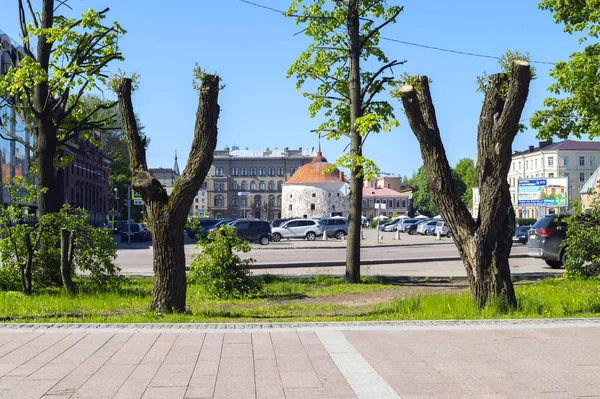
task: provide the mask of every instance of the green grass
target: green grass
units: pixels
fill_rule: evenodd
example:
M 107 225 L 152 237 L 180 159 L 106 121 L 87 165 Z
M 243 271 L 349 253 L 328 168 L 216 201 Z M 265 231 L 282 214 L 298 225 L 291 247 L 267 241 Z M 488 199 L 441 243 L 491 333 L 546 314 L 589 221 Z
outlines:
M 152 288 L 152 279 L 128 279 L 118 288 L 96 289 L 80 282 L 79 294 L 70 298 L 59 289 L 45 289 L 30 297 L 16 292 L 0 292 L 0 316 L 4 322 L 122 322 L 126 323 L 161 322 L 248 322 L 293 321 L 359 321 L 382 320 L 458 319 L 515 318 L 586 317 L 600 317 L 600 288 L 595 280 L 567 279 L 550 279 L 535 283 L 518 285 L 516 289 L 519 305 L 517 309 L 505 311 L 501 303 L 494 303 L 483 310 L 478 310 L 466 290 L 451 294 L 427 295 L 427 289 L 421 289 L 418 296 L 408 295 L 402 284 L 394 284 L 390 281 L 368 278 L 360 285 L 347 284 L 340 278 L 321 277 L 298 279 L 266 276 L 261 292 L 251 297 L 239 300 L 219 300 L 208 298 L 200 287 L 192 285 L 188 287 L 187 305 L 190 310 L 184 314 L 158 314 L 147 310 Z M 385 294 L 392 299 L 386 302 L 373 304 L 359 304 L 376 293 Z M 349 305 L 342 300 L 357 298 L 358 305 Z

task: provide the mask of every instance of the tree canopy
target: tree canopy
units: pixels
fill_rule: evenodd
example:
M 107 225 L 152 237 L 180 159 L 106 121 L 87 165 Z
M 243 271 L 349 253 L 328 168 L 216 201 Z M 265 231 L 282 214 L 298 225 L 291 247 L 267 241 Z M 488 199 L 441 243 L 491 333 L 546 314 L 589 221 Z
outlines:
M 581 49 L 570 56 L 568 61 L 557 62 L 549 74 L 555 81 L 548 89 L 553 96 L 546 98 L 544 102 L 545 109 L 535 112 L 530 122 L 532 127 L 538 130 L 540 138 L 551 138 L 555 136 L 565 140 L 571 134 L 579 138 L 588 134 L 590 139 L 600 135 L 600 44 L 598 40 L 600 33 L 600 5 L 598 1 L 544 0 L 539 3 L 540 8 L 553 13 L 555 23 L 563 24 L 565 33 L 580 35 L 579 44 Z

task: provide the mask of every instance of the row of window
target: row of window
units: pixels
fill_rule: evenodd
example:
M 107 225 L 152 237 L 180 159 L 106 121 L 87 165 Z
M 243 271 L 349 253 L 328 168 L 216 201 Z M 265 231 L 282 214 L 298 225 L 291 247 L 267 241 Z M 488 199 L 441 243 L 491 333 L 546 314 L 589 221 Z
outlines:
M 240 185 L 235 180 L 232 184 L 232 190 L 236 191 L 241 189 L 243 191 L 248 190 L 248 185 L 246 181 L 242 181 Z M 225 182 L 214 182 L 214 191 L 225 191 Z M 258 185 L 259 191 L 267 191 L 267 185 L 264 181 L 260 181 Z M 255 181 L 251 181 L 249 185 L 250 191 L 257 191 L 257 184 Z M 268 181 L 268 191 L 275 191 L 275 183 L 272 181 Z M 279 181 L 277 184 L 277 191 L 282 191 L 282 186 L 283 182 Z
M 513 177 L 508 179 L 510 185 L 515 187 L 518 183 L 518 179 Z M 584 172 L 580 172 L 579 175 L 579 182 L 585 182 L 586 180 L 586 175 Z M 531 175 L 532 176 L 526 176 L 526 178 L 532 178 L 543 177 L 545 176 L 540 176 L 540 174 L 536 174 L 535 176 Z M 548 173 L 548 178 L 553 178 L 555 177 L 555 173 Z M 563 176 L 569 178 L 571 174 L 567 173 L 564 173 Z M 594 173 L 590 173 L 590 178 L 593 174 Z
M 232 196 L 232 206 L 237 207 L 239 206 L 244 207 L 248 207 L 248 196 L 236 196 Z M 274 207 L 276 203 L 280 208 L 282 199 L 280 194 L 276 199 L 274 195 L 269 195 L 267 202 L 267 206 Z M 214 198 L 214 206 L 221 207 L 225 207 L 225 197 L 222 195 L 216 195 Z M 262 198 L 259 194 L 253 197 L 253 206 L 262 206 Z
M 538 168 L 538 159 L 525 160 L 525 170 Z M 522 166 L 522 161 L 518 161 L 518 165 L 516 161 L 512 163 L 512 171 L 514 172 L 517 167 L 517 170 L 521 170 Z M 579 166 L 586 166 L 586 156 L 578 156 L 578 162 Z M 547 166 L 555 166 L 555 161 L 554 156 L 547 156 Z M 563 166 L 570 166 L 570 156 L 563 156 Z M 589 166 L 596 166 L 596 156 L 589 156 Z M 543 158 L 539 158 L 539 166 L 542 167 L 543 163 Z
M 363 207 L 367 207 L 367 202 L 369 207 L 373 207 L 375 203 L 376 204 L 380 204 L 380 203 L 385 205 L 389 208 L 394 208 L 394 202 L 395 204 L 395 208 L 406 208 L 407 206 L 406 199 L 399 200 L 387 199 L 389 200 L 383 199 L 378 199 L 372 200 L 374 199 L 366 200 L 368 199 L 363 199 Z
M 252 167 L 249 168 L 245 167 L 240 168 L 236 167 L 231 169 L 231 176 L 268 176 L 273 177 L 275 176 L 284 177 L 285 171 L 283 167 L 271 167 L 267 168 L 263 167 L 258 168 Z M 220 167 L 215 167 L 215 176 L 224 176 L 224 168 Z M 289 176 L 293 175 L 298 168 L 296 167 L 290 167 L 289 170 Z

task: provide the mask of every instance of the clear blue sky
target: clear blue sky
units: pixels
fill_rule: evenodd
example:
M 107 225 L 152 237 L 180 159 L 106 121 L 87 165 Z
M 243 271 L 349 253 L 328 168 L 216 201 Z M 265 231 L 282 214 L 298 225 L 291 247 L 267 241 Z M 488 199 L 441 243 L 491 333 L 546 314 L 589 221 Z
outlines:
M 141 73 L 141 86 L 134 98 L 134 105 L 151 139 L 148 158 L 149 167 L 172 166 L 174 152 L 178 150 L 181 169 L 186 163 L 192 137 L 197 98 L 191 84 L 193 66 L 197 62 L 208 71 L 220 73 L 227 88 L 220 94 L 221 113 L 217 148 L 235 145 L 249 149 L 317 147 L 317 136 L 309 131 L 319 124 L 307 114 L 308 101 L 295 91 L 295 80 L 286 78 L 286 70 L 309 43 L 304 35 L 292 36 L 301 29 L 291 20 L 272 12 L 234 0 L 181 0 L 176 2 L 137 0 L 69 0 L 75 11 L 61 9 L 67 16 L 74 16 L 89 8 L 101 9 L 110 6 L 109 20 L 118 20 L 128 32 L 120 42 L 126 61 L 113 67 Z M 562 32 L 562 26 L 555 25 L 549 12 L 538 10 L 536 1 L 507 0 L 501 1 L 464 0 L 456 2 L 407 0 L 389 2 L 406 6 L 397 23 L 386 29 L 381 35 L 405 41 L 481 54 L 500 55 L 508 49 L 530 52 L 533 60 L 548 61 L 566 60 L 569 54 L 577 50 L 577 38 Z M 424 74 L 432 79 L 431 87 L 439 123 L 449 160 L 453 166 L 460 158 L 476 156 L 476 130 L 482 97 L 476 90 L 475 78 L 484 71 L 491 73 L 498 71 L 497 60 L 458 55 L 383 41 L 382 46 L 391 59 L 407 59 L 406 65 L 396 69 L 395 73 Z M 374 159 L 383 171 L 410 176 L 422 163 L 417 141 L 408 126 L 399 104 L 395 103 L 401 126 L 392 132 L 369 136 L 364 155 Z M 538 78 L 532 82 L 523 119 L 541 107 L 551 81 L 548 75 L 550 65 L 536 65 Z M 17 40 L 19 36 L 16 0 L 3 0 L 0 28 Z M 347 142 L 323 141 L 323 154 L 331 160 L 341 155 Z M 536 142 L 536 131 L 529 130 L 516 138 L 513 149 L 523 149 Z M 290 2 L 283 0 L 254 0 L 258 3 L 284 10 Z

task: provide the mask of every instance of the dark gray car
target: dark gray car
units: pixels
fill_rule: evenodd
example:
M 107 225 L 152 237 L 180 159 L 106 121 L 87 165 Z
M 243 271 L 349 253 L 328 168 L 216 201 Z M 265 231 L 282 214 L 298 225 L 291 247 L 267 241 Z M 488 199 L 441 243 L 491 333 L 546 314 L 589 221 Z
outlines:
M 527 255 L 532 257 L 544 259 L 548 266 L 552 268 L 559 268 L 564 265 L 565 257 L 565 250 L 561 245 L 566 235 L 566 224 L 561 220 L 562 218 L 560 215 L 552 214 L 540 218 L 531 228 L 528 233 L 527 246 Z
M 327 234 L 328 237 L 334 237 L 338 239 L 342 239 L 346 235 L 348 234 L 348 224 L 345 218 L 328 218 L 326 219 L 319 219 L 319 224 L 323 227 L 323 231 Z

